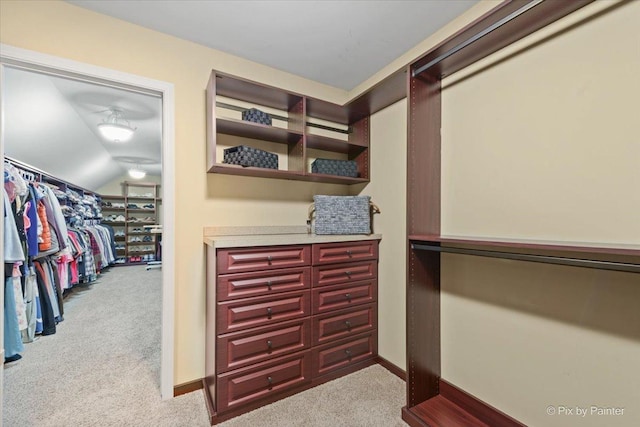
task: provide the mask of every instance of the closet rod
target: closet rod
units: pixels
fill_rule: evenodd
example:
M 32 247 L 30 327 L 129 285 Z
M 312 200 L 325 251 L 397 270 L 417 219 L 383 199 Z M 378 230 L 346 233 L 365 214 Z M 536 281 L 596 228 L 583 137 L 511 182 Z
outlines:
M 469 249 L 453 247 L 445 247 L 433 245 L 413 243 L 410 247 L 415 250 L 421 250 L 469 255 L 476 256 L 499 258 L 523 261 L 563 265 L 590 268 L 619 271 L 636 273 L 640 273 L 640 264 L 593 260 L 575 258 L 528 254 L 505 252 L 476 249 Z
M 81 190 L 82 192 L 91 194 L 99 196 L 97 192 L 90 190 L 84 188 L 66 181 L 58 178 L 40 169 L 18 160 L 5 156 L 4 159 L 7 162 L 18 168 L 23 170 L 40 176 L 42 180 L 45 177 L 58 182 L 63 183 L 67 186 L 73 189 L 77 190 Z
M 306 123 L 307 126 L 336 132 L 341 133 L 347 134 L 351 133 L 351 126 L 346 130 L 336 128 L 328 126 L 307 122 Z M 219 107 L 236 111 L 243 112 L 248 109 L 242 107 L 230 104 L 220 102 L 216 102 L 216 106 Z M 271 117 L 280 120 L 288 122 L 289 118 L 288 117 L 270 114 Z
M 437 64 L 443 60 L 449 57 L 475 42 L 490 33 L 523 14 L 529 10 L 543 2 L 545 0 L 534 0 L 486 28 L 437 57 L 426 64 L 412 71 L 412 77 L 415 77 Z

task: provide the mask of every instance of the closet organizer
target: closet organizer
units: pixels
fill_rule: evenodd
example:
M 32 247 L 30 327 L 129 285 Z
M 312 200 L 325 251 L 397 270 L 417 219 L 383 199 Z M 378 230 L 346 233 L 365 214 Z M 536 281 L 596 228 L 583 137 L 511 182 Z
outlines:
M 3 200 L 4 204 L 4 230 L 5 296 L 4 305 L 5 315 L 4 332 L 5 362 L 17 361 L 24 350 L 23 343 L 32 342 L 36 335 L 50 335 L 56 333 L 56 325 L 64 319 L 63 296 L 75 285 L 94 282 L 102 270 L 115 262 L 115 246 L 113 229 L 100 224 L 101 213 L 99 196 L 16 160 L 6 158 L 5 163 Z
M 401 417 L 411 426 L 520 426 L 524 424 L 443 379 L 441 375 L 441 252 L 449 253 L 636 273 L 640 273 L 640 245 L 575 244 L 556 242 L 452 237 L 441 234 L 441 193 L 447 189 L 441 187 L 441 79 L 470 65 L 590 3 L 590 0 L 562 1 L 534 1 L 505 1 L 418 59 L 407 68 L 409 79 L 407 223 L 408 260 L 407 265 L 407 402 Z M 613 256 L 623 259 L 618 262 L 610 261 Z

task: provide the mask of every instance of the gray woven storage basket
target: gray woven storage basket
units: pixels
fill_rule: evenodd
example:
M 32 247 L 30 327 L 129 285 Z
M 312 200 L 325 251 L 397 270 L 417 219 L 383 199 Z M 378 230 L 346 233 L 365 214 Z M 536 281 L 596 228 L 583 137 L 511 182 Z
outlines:
M 263 168 L 278 169 L 278 157 L 276 154 L 265 151 L 244 145 L 224 149 L 223 163 L 240 165 L 244 167 L 258 167 Z
M 317 158 L 312 164 L 312 173 L 316 173 L 352 177 L 358 177 L 357 162 L 350 160 L 341 160 Z
M 370 196 L 338 196 L 314 195 L 315 217 L 315 233 L 322 235 L 349 234 L 371 234 L 370 200 Z

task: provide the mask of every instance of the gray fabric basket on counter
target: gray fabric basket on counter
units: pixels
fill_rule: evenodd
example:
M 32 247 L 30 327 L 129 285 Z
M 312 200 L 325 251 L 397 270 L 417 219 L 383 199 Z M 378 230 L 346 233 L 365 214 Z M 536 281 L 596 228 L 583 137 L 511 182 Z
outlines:
M 314 195 L 315 221 L 315 233 L 322 235 L 353 234 L 372 234 L 371 223 L 370 196 L 340 196 Z

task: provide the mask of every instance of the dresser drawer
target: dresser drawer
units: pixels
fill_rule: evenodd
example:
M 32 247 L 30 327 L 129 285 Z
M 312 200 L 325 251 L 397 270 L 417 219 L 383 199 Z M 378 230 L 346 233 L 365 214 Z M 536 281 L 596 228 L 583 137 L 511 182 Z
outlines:
M 295 268 L 272 270 L 256 272 L 240 273 L 221 275 L 217 277 L 217 296 L 219 301 L 265 295 L 288 291 L 302 290 L 310 287 L 310 278 L 311 274 L 310 267 Z
M 218 372 L 224 372 L 251 364 L 260 362 L 308 348 L 311 342 L 310 318 L 276 324 L 278 325 L 263 327 L 222 335 L 218 338 L 216 359 Z
M 249 367 L 218 375 L 217 412 L 223 412 L 245 404 L 255 400 L 267 397 L 310 382 L 311 376 L 311 353 L 306 351 Z
M 377 279 L 367 280 L 347 285 L 341 285 L 316 287 L 312 291 L 312 308 L 313 314 L 319 314 L 335 310 L 343 309 L 358 305 L 375 302 L 377 293 Z
M 239 249 L 235 248 L 231 249 L 219 249 L 217 252 L 217 274 L 221 274 L 282 268 L 295 267 L 310 265 L 310 255 L 311 251 L 309 245 L 301 245 L 297 246 L 276 246 L 255 248 Z
M 374 259 L 378 258 L 378 240 L 368 240 L 365 241 L 318 244 L 313 244 L 313 265 L 331 264 Z
M 262 297 L 257 297 L 234 300 L 218 303 L 217 318 L 217 333 L 221 334 L 234 331 L 273 324 L 278 322 L 310 315 L 310 296 L 309 291 L 297 291 Z
M 319 345 L 335 339 L 350 337 L 376 328 L 377 313 L 375 304 L 369 304 L 350 309 L 314 316 L 312 321 L 313 339 L 313 345 Z
M 312 374 L 314 378 L 365 360 L 373 358 L 377 353 L 377 331 L 374 331 L 348 339 L 338 341 L 316 348 L 312 350 L 313 360 L 313 372 Z
M 360 262 L 341 264 L 312 267 L 312 286 L 317 286 L 334 285 L 346 283 L 352 283 L 356 281 L 369 280 L 377 277 L 377 260 L 372 261 Z

